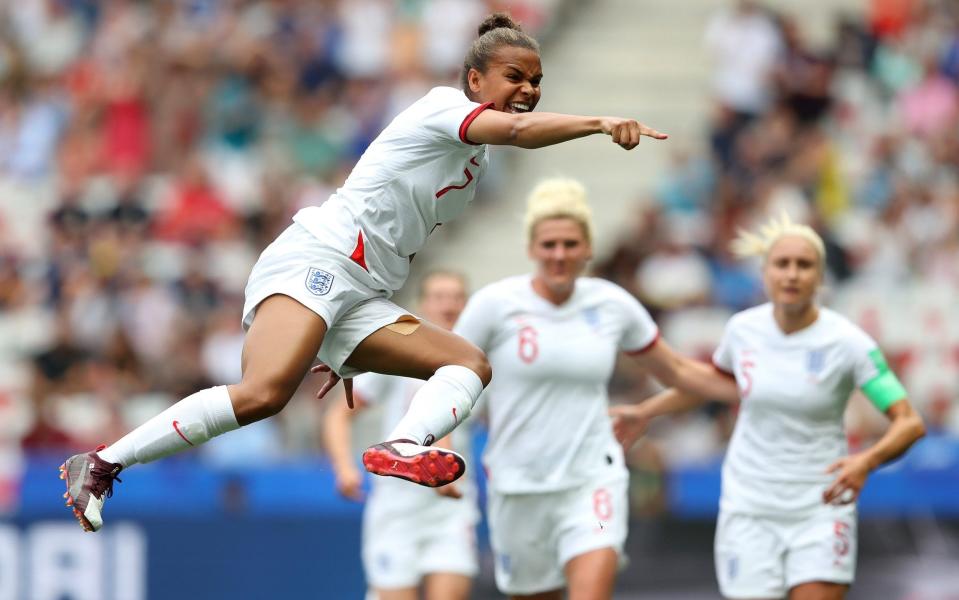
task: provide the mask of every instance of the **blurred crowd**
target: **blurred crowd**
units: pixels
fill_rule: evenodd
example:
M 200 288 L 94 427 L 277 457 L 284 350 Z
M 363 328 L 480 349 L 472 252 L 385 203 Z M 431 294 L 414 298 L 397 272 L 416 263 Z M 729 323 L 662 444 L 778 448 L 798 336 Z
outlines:
M 625 232 L 614 252 L 598 265 L 598 272 L 631 290 L 653 312 L 667 339 L 684 351 L 708 359 L 731 313 L 764 301 L 758 265 L 738 262 L 729 254 L 729 243 L 739 228 L 749 229 L 782 211 L 815 227 L 825 240 L 829 260 L 824 302 L 856 321 L 879 341 L 934 435 L 959 436 L 959 320 L 955 300 L 959 295 L 959 3 L 946 0 L 871 0 L 867 13 L 839 17 L 825 47 L 812 47 L 794 17 L 753 1 L 736 1 L 710 19 L 704 38 L 711 65 L 714 112 L 704 150 L 678 155 L 641 206 L 635 225 Z M 735 409 L 714 406 L 654 430 L 650 442 L 638 447 L 632 461 L 651 478 L 636 478 L 653 510 L 661 489 L 655 474 L 674 464 L 715 461 L 731 431 Z M 861 398 L 855 396 L 846 417 L 852 450 L 872 442 L 885 428 L 885 420 Z M 623 399 L 646 395 L 648 383 L 624 363 L 616 393 Z
M 301 206 L 323 203 L 388 120 L 435 84 L 458 84 L 463 57 L 485 15 L 506 9 L 534 35 L 543 36 L 557 13 L 561 0 L 19 0 L 0 3 L 0 509 L 11 502 L 24 451 L 83 449 L 112 440 L 172 402 L 202 387 L 238 381 L 242 338 L 239 322 L 245 279 L 258 255 Z M 229 452 L 211 443 L 213 459 L 255 453 L 261 457 L 310 448 L 316 438 L 294 411 L 237 435 Z

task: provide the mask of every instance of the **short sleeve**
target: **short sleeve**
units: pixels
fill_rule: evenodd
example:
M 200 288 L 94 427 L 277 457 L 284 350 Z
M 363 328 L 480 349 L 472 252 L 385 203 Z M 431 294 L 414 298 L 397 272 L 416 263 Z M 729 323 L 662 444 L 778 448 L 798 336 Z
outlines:
M 619 303 L 625 313 L 625 325 L 620 340 L 620 350 L 630 354 L 640 354 L 651 348 L 659 338 L 659 329 L 646 309 L 638 300 L 624 290 L 616 287 L 616 295 Z
M 906 391 L 897 377 L 891 370 L 877 343 L 870 336 L 860 329 L 852 325 L 852 333 L 846 337 L 847 349 L 851 358 L 855 384 L 878 410 L 884 412 L 898 401 L 907 397 Z
M 470 101 L 462 91 L 451 88 L 435 88 L 427 97 L 422 109 L 420 124 L 425 130 L 438 137 L 450 141 L 474 145 L 478 145 L 469 141 L 466 134 L 470 125 L 480 113 L 494 105 L 490 102 L 480 104 Z
M 730 320 L 726 325 L 719 343 L 712 356 L 712 362 L 715 368 L 728 375 L 734 375 L 734 354 L 732 346 L 732 330 L 733 320 Z
M 362 403 L 370 406 L 374 406 L 383 402 L 388 396 L 392 385 L 401 380 L 400 378 L 377 373 L 368 372 L 355 377 L 353 381 L 353 392 L 355 400 Z
M 498 304 L 494 294 L 487 288 L 477 292 L 471 297 L 456 323 L 453 331 L 483 350 L 488 351 L 492 339 L 494 325 L 499 322 L 497 315 Z

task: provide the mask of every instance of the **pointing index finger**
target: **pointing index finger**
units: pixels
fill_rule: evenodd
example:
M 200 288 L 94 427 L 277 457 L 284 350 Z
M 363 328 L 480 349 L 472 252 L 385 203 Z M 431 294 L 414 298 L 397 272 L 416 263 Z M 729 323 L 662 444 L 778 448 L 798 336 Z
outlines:
M 659 131 L 644 125 L 641 125 L 641 129 L 640 131 L 641 135 L 647 136 L 652 138 L 661 140 L 668 139 L 668 134 L 663 133 Z

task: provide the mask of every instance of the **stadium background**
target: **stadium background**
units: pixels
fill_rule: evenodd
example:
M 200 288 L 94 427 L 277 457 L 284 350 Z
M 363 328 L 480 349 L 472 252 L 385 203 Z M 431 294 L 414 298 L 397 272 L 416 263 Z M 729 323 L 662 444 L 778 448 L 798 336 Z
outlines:
M 336 498 L 317 432 L 322 407 L 309 398 L 319 383 L 308 378 L 298 398 L 278 417 L 217 440 L 198 451 L 131 470 L 109 504 L 107 529 L 94 536 L 83 534 L 61 504 L 55 468 L 66 454 L 114 439 L 176 399 L 204 386 L 237 380 L 243 284 L 257 254 L 303 205 L 322 202 L 389 118 L 432 85 L 456 79 L 464 49 L 488 10 L 507 8 L 543 41 L 544 95 L 540 110 L 634 116 L 672 135 L 626 154 L 598 137 L 533 152 L 498 148 L 480 198 L 462 221 L 443 226 L 414 264 L 413 284 L 429 267 L 459 267 L 475 287 L 526 269 L 520 219 L 523 195 L 537 178 L 563 173 L 586 181 L 598 216 L 596 272 L 628 288 L 651 309 L 669 341 L 687 353 L 706 357 L 729 314 L 761 298 L 754 265 L 734 264 L 724 249 L 733 231 L 783 209 L 817 226 L 830 250 L 828 302 L 877 337 L 926 420 L 930 434 L 905 459 L 875 475 L 863 492 L 859 580 L 849 598 L 959 599 L 959 309 L 959 5 L 947 0 L 768 1 L 752 11 L 729 13 L 741 3 L 700 0 L 367 0 L 299 2 L 291 0 L 4 0 L 0 8 L 0 599 L 283 598 L 361 598 L 358 505 Z M 661 424 L 633 451 L 631 565 L 622 575 L 617 598 L 715 599 L 710 548 L 721 455 L 735 415 L 711 408 Z M 867 445 L 881 433 L 884 420 L 856 397 L 847 416 L 852 448 Z M 636 401 L 654 388 L 625 363 L 613 382 L 614 401 Z M 475 598 L 495 597 L 487 555 Z

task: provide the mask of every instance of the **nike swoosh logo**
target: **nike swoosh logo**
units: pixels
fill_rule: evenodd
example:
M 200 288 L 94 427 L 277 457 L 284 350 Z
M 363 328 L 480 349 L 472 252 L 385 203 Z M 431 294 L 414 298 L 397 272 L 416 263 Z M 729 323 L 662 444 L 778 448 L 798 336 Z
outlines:
M 191 446 L 195 445 L 183 434 L 179 428 L 179 423 L 177 420 L 173 420 L 172 425 L 175 430 L 180 437 L 187 443 Z
M 452 412 L 454 419 L 454 423 L 458 423 L 457 416 L 456 408 L 454 407 L 452 408 Z

